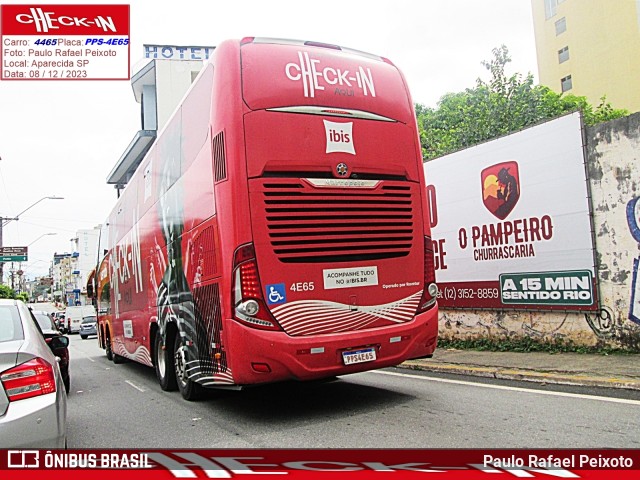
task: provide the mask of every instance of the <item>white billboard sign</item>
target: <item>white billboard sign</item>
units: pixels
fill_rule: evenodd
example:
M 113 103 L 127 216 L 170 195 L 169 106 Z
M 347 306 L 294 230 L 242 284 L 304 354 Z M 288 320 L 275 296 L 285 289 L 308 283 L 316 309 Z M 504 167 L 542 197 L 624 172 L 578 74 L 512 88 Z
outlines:
M 597 308 L 595 289 L 594 250 L 586 175 L 580 114 L 575 113 L 483 144 L 430 161 L 424 165 L 431 218 L 433 243 L 436 256 L 437 280 L 441 289 L 439 302 L 442 307 L 592 310 Z

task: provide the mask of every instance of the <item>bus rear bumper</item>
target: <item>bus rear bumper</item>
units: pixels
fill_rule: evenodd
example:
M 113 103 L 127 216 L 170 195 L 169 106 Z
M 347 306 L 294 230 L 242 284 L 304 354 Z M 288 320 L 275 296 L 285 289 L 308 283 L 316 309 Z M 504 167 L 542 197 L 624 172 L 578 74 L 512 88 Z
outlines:
M 226 323 L 227 345 L 243 345 L 228 352 L 234 384 L 246 385 L 275 382 L 292 379 L 306 381 L 359 372 L 397 365 L 408 359 L 431 356 L 436 348 L 438 328 L 438 309 L 437 305 L 430 310 L 415 317 L 413 321 L 394 326 L 374 329 L 308 337 L 293 337 L 281 331 L 276 332 L 249 328 L 233 320 Z M 345 364 L 348 356 L 358 363 Z M 354 360 L 353 352 L 361 352 Z

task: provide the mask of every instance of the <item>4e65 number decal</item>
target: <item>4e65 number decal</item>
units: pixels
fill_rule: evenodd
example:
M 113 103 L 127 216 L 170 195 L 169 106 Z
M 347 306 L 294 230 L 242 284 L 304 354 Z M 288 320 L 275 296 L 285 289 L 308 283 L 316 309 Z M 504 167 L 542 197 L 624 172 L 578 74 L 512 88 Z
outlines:
M 295 292 L 300 292 L 313 291 L 315 288 L 314 282 L 297 282 L 290 285 L 289 290 Z

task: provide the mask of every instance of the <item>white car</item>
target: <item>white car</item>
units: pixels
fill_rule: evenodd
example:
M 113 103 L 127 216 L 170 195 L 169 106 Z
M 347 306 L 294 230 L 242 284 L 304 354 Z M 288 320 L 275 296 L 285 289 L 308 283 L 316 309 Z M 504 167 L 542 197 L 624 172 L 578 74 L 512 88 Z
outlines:
M 84 305 L 82 306 L 70 306 L 66 308 L 65 313 L 65 322 L 67 326 L 66 331 L 68 333 L 76 333 L 80 332 L 81 323 L 83 318 L 87 316 L 96 316 L 96 312 L 95 308 L 91 305 Z
M 13 448 L 54 448 L 58 449 L 66 447 L 66 427 L 67 399 L 64 385 L 57 359 L 51 349 L 68 346 L 68 338 L 63 336 L 56 337 L 51 340 L 52 344 L 48 345 L 35 319 L 28 308 L 22 301 L 16 300 L 0 299 L 0 449 Z

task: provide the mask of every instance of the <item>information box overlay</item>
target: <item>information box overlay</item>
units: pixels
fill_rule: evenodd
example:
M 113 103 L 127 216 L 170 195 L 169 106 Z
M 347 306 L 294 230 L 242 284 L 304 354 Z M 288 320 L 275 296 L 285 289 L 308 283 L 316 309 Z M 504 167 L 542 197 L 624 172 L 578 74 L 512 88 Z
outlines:
M 67 480 L 74 478 L 102 480 L 215 479 L 349 480 L 431 480 L 435 479 L 476 480 L 559 479 L 618 480 L 637 479 L 640 471 L 640 452 L 636 449 L 590 449 L 574 450 L 562 449 L 529 450 L 411 449 L 282 449 L 156 450 L 54 450 L 22 449 L 0 450 L 0 475 L 11 480 L 29 480 L 36 479 Z
M 130 5 L 0 5 L 0 62 L 2 66 L 0 80 L 130 80 Z

